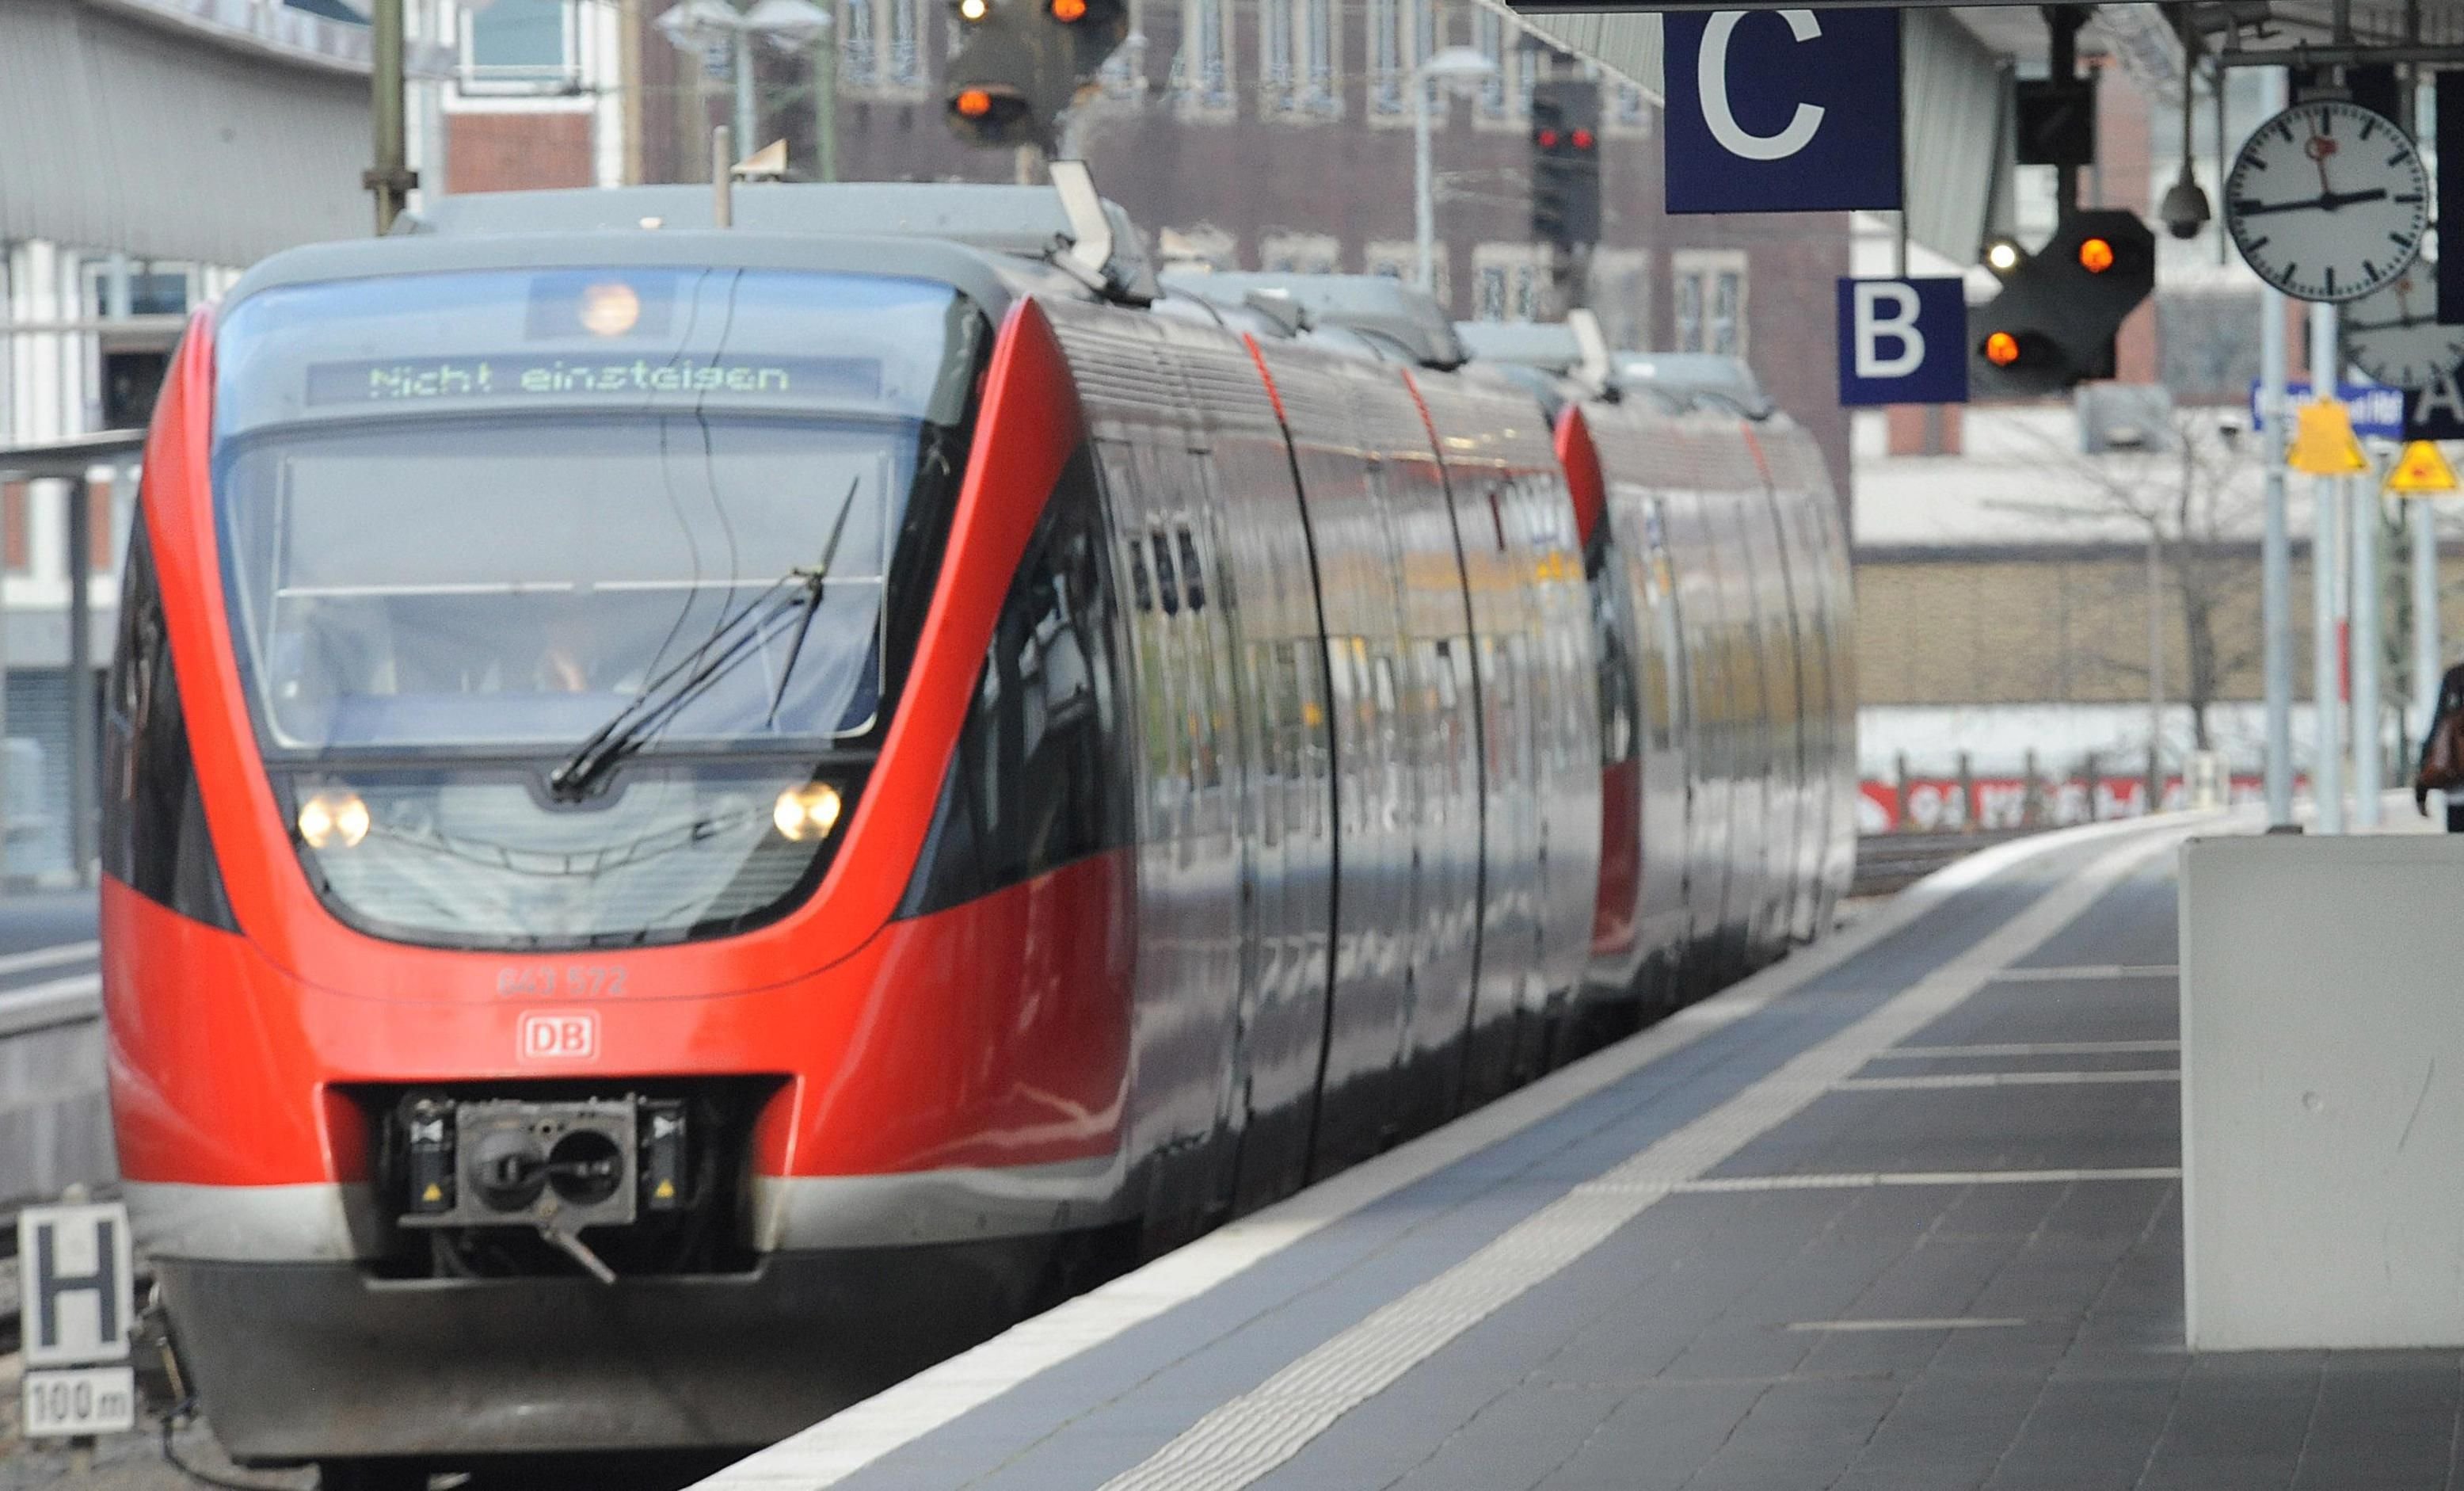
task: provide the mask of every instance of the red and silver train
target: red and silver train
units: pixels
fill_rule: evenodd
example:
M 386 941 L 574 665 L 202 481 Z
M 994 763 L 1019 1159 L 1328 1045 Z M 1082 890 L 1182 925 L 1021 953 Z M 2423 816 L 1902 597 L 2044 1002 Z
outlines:
M 1820 458 L 1804 434 L 1748 396 L 1640 373 L 1573 377 L 1471 360 L 1434 304 L 1386 281 L 1154 277 L 1116 212 L 1038 188 L 743 188 L 722 231 L 704 187 L 461 198 L 392 236 L 280 254 L 193 322 L 154 417 L 108 695 L 103 969 L 119 1157 L 184 1375 L 231 1455 L 367 1485 L 496 1456 L 764 1443 L 996 1330 L 1045 1301 L 1494 1099 L 1607 1032 L 1763 964 L 1823 927 L 1850 869 L 1852 703 L 1845 551 Z

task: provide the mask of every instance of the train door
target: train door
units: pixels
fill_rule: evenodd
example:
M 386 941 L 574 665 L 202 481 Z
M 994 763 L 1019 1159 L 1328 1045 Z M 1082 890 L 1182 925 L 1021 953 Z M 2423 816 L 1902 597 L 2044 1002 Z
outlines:
M 1750 541 L 1745 507 L 1761 494 L 1730 487 L 1712 496 L 1705 509 L 1709 527 L 1727 562 L 1723 567 L 1724 608 L 1731 635 L 1729 647 L 1734 723 L 1728 844 L 1731 865 L 1726 934 L 1729 977 L 1751 967 L 1764 941 L 1771 915 L 1771 892 L 1764 871 L 1764 847 L 1770 834 L 1771 723 L 1765 679 L 1767 670 L 1760 558 Z
M 1756 966 L 1781 955 L 1789 944 L 1798 884 L 1799 848 L 1805 835 L 1802 722 L 1796 612 L 1776 495 L 1766 485 L 1747 489 L 1736 512 L 1755 567 L 1765 737 L 1766 829 L 1760 866 L 1766 910 L 1751 952 Z
M 1789 582 L 1791 605 L 1796 638 L 1797 770 L 1800 819 L 1791 875 L 1793 891 L 1789 936 L 1798 944 L 1818 936 L 1822 864 L 1829 840 L 1831 799 L 1828 765 L 1833 745 L 1829 641 L 1823 626 L 1823 578 L 1806 494 L 1792 486 L 1775 487 L 1776 511 Z
M 1327 1013 L 1334 850 L 1330 719 L 1315 561 L 1285 430 L 1246 345 L 1158 321 L 1166 345 L 1193 385 L 1204 389 L 1213 537 L 1221 573 L 1221 610 L 1232 640 L 1231 665 L 1247 769 L 1242 917 L 1244 958 L 1234 1096 L 1243 1115 L 1234 1210 L 1246 1211 L 1296 1190 L 1307 1177 Z
M 1629 593 L 1639 603 L 1637 626 L 1644 743 L 1642 777 L 1642 895 L 1639 916 L 1656 998 L 1673 999 L 1675 967 L 1690 932 L 1685 921 L 1690 861 L 1689 742 L 1694 732 L 1685 684 L 1689 668 L 1661 497 L 1620 483 L 1612 487 L 1612 508 L 1622 533 L 1635 536 L 1622 549 Z
M 1247 775 L 1228 670 L 1229 638 L 1218 598 L 1221 575 L 1212 554 L 1213 519 L 1201 450 L 1193 450 L 1186 432 L 1142 426 L 1095 443 L 1112 503 L 1140 623 L 1133 628 L 1148 779 L 1141 802 L 1136 1146 L 1153 1167 L 1147 1217 L 1151 1245 L 1162 1245 L 1192 1233 L 1228 1206 L 1240 1114 L 1233 1103 L 1231 1075 L 1239 1063 L 1242 943 L 1238 812 Z
M 1418 433 L 1417 450 L 1397 450 L 1373 473 L 1391 536 L 1403 621 L 1398 683 L 1410 777 L 1411 888 L 1404 956 L 1405 1020 L 1399 1057 L 1402 1131 L 1421 1131 L 1454 1115 L 1461 1098 L 1465 1035 L 1473 1004 L 1480 860 L 1480 806 L 1476 682 L 1471 675 L 1466 603 L 1444 479 L 1425 426 L 1415 416 L 1409 426 L 1381 422 L 1400 446 L 1407 430 Z
M 1731 864 L 1731 778 L 1734 772 L 1736 706 L 1732 646 L 1722 564 L 1708 526 L 1704 494 L 1683 488 L 1664 494 L 1663 502 L 1683 630 L 1688 736 L 1685 746 L 1688 783 L 1688 994 L 1703 993 L 1707 979 L 1719 973 L 1719 945 L 1727 923 Z

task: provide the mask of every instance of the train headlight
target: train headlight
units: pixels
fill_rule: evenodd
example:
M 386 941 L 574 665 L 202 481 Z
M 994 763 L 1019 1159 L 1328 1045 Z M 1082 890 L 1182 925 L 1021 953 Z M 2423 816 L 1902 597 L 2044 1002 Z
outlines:
M 815 840 L 826 837 L 833 830 L 842 811 L 842 797 L 835 788 L 825 783 L 813 783 L 784 790 L 774 804 L 773 824 L 782 836 L 792 841 Z
M 321 850 L 337 844 L 344 848 L 355 847 L 366 837 L 373 823 L 366 803 L 354 791 L 320 791 L 309 797 L 300 807 L 297 820 L 298 835 L 312 848 Z

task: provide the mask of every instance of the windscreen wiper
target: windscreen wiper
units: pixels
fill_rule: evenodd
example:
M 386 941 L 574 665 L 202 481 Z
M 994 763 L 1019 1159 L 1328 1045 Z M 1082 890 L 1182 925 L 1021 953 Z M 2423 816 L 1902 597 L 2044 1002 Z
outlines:
M 778 626 L 801 610 L 803 621 L 770 711 L 774 720 L 796 658 L 822 598 L 825 579 L 862 478 L 852 480 L 817 565 L 790 568 L 731 616 L 725 617 L 703 642 L 644 684 L 638 694 L 547 773 L 548 790 L 561 801 L 579 801 L 589 795 L 619 765 L 635 754 L 702 695 L 749 657 L 763 652 Z

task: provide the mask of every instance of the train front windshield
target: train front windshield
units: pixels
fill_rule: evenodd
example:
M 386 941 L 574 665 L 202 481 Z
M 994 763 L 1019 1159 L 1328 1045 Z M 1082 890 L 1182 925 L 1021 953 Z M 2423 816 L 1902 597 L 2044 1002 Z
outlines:
M 451 945 L 539 946 L 670 941 L 748 925 L 809 888 L 894 695 L 891 585 L 930 583 L 898 545 L 919 505 L 947 504 L 983 322 L 949 286 L 891 278 L 717 269 L 445 274 L 275 288 L 241 301 L 219 330 L 214 478 L 228 600 L 259 741 L 312 877 L 343 916 L 383 934 Z

